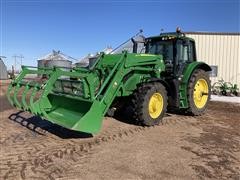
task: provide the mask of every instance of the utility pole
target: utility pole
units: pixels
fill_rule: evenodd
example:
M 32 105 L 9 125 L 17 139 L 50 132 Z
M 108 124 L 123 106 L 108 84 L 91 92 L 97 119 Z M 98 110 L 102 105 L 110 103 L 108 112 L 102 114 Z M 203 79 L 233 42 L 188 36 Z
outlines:
M 17 55 L 15 55 L 13 56 L 14 60 L 14 68 L 16 71 L 16 61 Z
M 20 60 L 20 67 L 22 67 L 22 61 L 24 57 L 22 54 L 19 56 Z
M 22 65 L 22 61 L 24 57 L 22 54 L 20 55 L 15 55 L 13 56 L 14 60 L 14 68 L 16 72 L 17 68 L 17 64 L 19 64 L 17 60 L 17 58 L 20 58 L 20 68 Z

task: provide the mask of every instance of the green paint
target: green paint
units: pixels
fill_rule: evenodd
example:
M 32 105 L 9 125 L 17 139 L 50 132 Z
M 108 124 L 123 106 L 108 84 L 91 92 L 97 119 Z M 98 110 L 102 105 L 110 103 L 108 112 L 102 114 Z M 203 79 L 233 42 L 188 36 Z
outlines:
M 154 81 L 164 82 L 168 77 L 164 76 L 165 70 L 165 66 L 162 55 L 143 54 L 139 54 L 123 52 L 122 54 L 108 55 L 102 53 L 92 67 L 88 68 L 73 68 L 66 72 L 61 68 L 36 68 L 23 66 L 22 71 L 19 75 L 9 86 L 7 96 L 10 103 L 20 109 L 29 111 L 33 114 L 41 117 L 51 122 L 72 130 L 90 133 L 98 133 L 101 128 L 103 118 L 116 97 L 128 96 L 132 94 L 139 84 Z M 189 80 L 194 70 L 199 68 L 209 72 L 211 69 L 208 65 L 202 62 L 193 62 L 186 65 L 181 77 L 176 77 L 180 80 L 179 95 L 180 101 L 179 108 L 188 108 L 187 91 Z M 47 81 L 40 82 L 34 80 L 26 82 L 25 76 L 30 75 L 44 75 L 48 77 Z M 152 37 L 152 39 L 159 38 L 164 38 L 175 39 L 173 38 L 185 39 L 186 37 L 176 33 L 174 34 L 164 34 L 157 37 Z M 21 88 L 23 90 L 20 103 L 17 97 Z M 36 97 L 37 93 L 40 93 L 40 97 Z M 28 100 L 27 95 L 31 95 Z
M 188 84 L 191 76 L 195 69 L 202 69 L 206 71 L 211 71 L 211 69 L 206 63 L 202 62 L 196 62 L 196 61 L 187 65 L 185 69 L 184 68 L 183 76 L 181 80 L 180 86 L 179 90 L 180 90 L 179 94 L 180 98 L 180 108 L 187 108 L 189 107 L 187 97 Z
M 9 101 L 14 105 L 21 109 L 29 111 L 34 114 L 50 121 L 54 123 L 73 130 L 91 133 L 96 133 L 100 131 L 103 118 L 116 96 L 129 96 L 136 88 L 137 84 L 148 81 L 151 78 L 156 77 L 154 78 L 160 77 L 160 73 L 166 69 L 162 60 L 162 56 L 155 55 L 133 54 L 129 54 L 126 52 L 121 53 L 123 54 L 109 55 L 101 54 L 93 69 L 74 68 L 70 71 L 66 71 L 56 67 L 51 69 L 35 68 L 24 66 L 22 71 L 16 79 L 9 85 L 8 94 Z M 30 74 L 47 74 L 49 77 L 45 83 L 41 84 L 33 81 L 27 82 L 23 78 Z M 17 95 L 21 86 L 24 86 L 21 99 L 21 103 L 18 102 Z M 39 91 L 43 92 L 37 100 L 36 98 L 36 94 Z M 27 94 L 30 94 L 30 99 L 27 99 Z M 63 79 L 60 77 L 68 77 L 67 79 Z

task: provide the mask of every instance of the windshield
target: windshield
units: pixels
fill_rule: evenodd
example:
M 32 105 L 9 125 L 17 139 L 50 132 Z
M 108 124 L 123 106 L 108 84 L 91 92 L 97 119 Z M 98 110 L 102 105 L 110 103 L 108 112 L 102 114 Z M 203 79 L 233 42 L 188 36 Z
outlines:
M 171 41 L 151 41 L 153 42 L 148 42 L 146 49 L 146 53 L 153 54 L 157 54 L 157 55 L 161 54 L 162 55 L 164 60 L 173 60 L 173 42 Z

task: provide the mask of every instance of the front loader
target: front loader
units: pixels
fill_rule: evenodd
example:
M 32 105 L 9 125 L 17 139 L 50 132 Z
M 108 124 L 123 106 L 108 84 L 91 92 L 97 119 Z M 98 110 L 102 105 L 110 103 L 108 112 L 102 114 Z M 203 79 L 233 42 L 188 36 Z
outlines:
M 163 117 L 168 108 L 186 111 L 194 115 L 201 115 L 205 110 L 209 99 L 210 83 L 207 71 L 212 69 L 205 63 L 196 61 L 195 44 L 193 39 L 188 38 L 181 32 L 175 33 L 164 33 L 159 36 L 147 38 L 144 42 L 145 53 L 137 53 L 135 48 L 134 53 L 128 53 L 126 50 L 119 54 L 106 54 L 102 53 L 91 67 L 85 68 L 76 67 L 68 69 L 59 67 L 49 68 L 39 68 L 23 66 L 20 74 L 10 83 L 7 96 L 10 103 L 17 108 L 31 113 L 64 127 L 72 130 L 95 134 L 99 132 L 101 128 L 103 118 L 118 98 L 125 97 L 131 98 L 131 107 L 135 120 L 144 125 L 151 126 L 159 123 Z M 138 47 L 137 42 L 133 41 L 135 47 Z

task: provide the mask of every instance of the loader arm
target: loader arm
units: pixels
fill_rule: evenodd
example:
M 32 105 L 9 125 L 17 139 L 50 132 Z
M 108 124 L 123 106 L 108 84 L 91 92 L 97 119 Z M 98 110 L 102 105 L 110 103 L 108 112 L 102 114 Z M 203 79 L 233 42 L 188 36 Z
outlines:
M 114 66 L 102 85 L 99 91 L 96 95 L 93 105 L 90 110 L 73 128 L 75 130 L 79 130 L 86 132 L 96 133 L 100 130 L 103 118 L 107 111 L 118 94 L 119 90 L 124 87 L 123 78 L 132 71 L 139 71 L 143 72 L 148 75 L 151 72 L 157 71 L 159 73 L 155 73 L 156 77 L 160 75 L 159 69 L 160 65 L 163 71 L 164 70 L 164 66 L 158 55 L 146 58 L 145 61 L 148 61 L 150 67 L 146 67 L 146 62 L 137 60 L 133 58 L 128 58 L 128 53 L 124 52 Z M 141 81 L 135 81 L 135 87 Z M 142 81 L 147 81 L 147 79 L 142 78 Z M 145 68 L 140 66 L 144 64 Z M 96 129 L 93 129 L 93 124 L 95 125 L 94 128 Z M 120 95 L 123 96 L 123 94 Z M 130 94 L 125 94 L 128 95 Z

